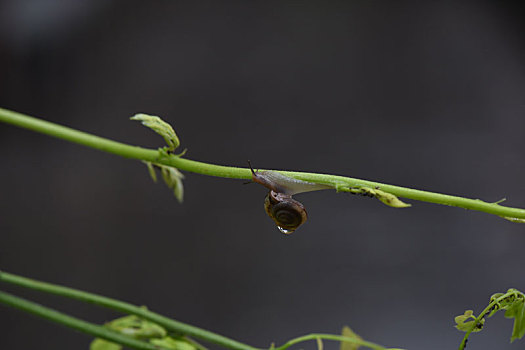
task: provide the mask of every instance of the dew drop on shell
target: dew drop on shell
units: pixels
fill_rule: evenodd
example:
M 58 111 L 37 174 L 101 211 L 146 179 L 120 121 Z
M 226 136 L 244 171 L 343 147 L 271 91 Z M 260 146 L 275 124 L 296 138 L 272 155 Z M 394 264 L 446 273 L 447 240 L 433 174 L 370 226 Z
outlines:
M 276 227 L 280 230 L 279 231 L 285 234 L 289 234 L 293 232 L 293 230 L 288 230 L 283 228 L 279 226 Z

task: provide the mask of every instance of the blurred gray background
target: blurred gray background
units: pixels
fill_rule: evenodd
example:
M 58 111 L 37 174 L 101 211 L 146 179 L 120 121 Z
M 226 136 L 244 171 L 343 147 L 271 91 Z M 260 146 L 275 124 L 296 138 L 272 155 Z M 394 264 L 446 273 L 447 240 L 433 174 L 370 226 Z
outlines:
M 4 1 L 0 2 L 0 106 L 124 142 L 154 148 L 164 145 L 162 138 L 128 118 L 139 111 L 161 116 L 174 126 L 188 152 L 186 158 L 227 165 L 244 166 L 249 158 L 256 167 L 331 173 L 492 201 L 507 197 L 507 205 L 525 208 L 525 36 L 524 13 L 517 2 L 415 1 L 262 2 L 96 1 Z M 325 191 L 297 196 L 309 210 L 309 222 L 291 236 L 281 235 L 261 207 L 266 191 L 259 185 L 242 186 L 243 182 L 186 173 L 184 204 L 180 205 L 162 184 L 153 184 L 143 164 L 3 124 L 0 128 L 0 269 L 122 299 L 262 348 L 310 332 L 338 333 L 345 323 L 369 341 L 409 349 L 456 349 L 463 335 L 454 328 L 454 316 L 470 308 L 481 312 L 492 293 L 514 287 L 525 291 L 525 227 L 484 213 L 418 202 L 409 209 L 391 209 L 372 199 Z M 91 338 L 0 305 L 0 349 L 87 349 Z M 509 344 L 512 322 L 497 313 L 469 343 L 469 349 L 524 349 L 525 341 Z M 5 289 L 99 324 L 120 315 L 107 310 L 1 285 Z M 325 343 L 327 349 L 337 349 L 336 343 Z

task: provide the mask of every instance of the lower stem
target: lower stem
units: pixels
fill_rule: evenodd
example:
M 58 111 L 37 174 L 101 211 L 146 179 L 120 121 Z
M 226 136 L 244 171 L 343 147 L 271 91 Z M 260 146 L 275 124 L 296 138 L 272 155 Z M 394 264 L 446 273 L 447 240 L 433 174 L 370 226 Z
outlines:
M 307 341 L 320 339 L 347 342 L 360 346 L 364 346 L 374 350 L 387 350 L 386 348 L 380 345 L 373 343 L 360 339 L 355 338 L 351 338 L 340 335 L 327 334 L 317 333 L 313 333 L 293 339 L 289 341 L 283 345 L 279 347 L 275 348 L 275 350 L 286 350 L 291 346 L 299 343 Z
M 5 272 L 0 272 L 0 282 L 3 282 L 27 288 L 65 297 L 106 307 L 123 313 L 135 315 L 164 327 L 167 331 L 171 331 L 213 343 L 234 350 L 257 350 L 257 348 L 247 345 L 212 332 L 178 321 L 174 320 L 140 307 L 124 302 L 106 297 L 66 287 L 39 281 L 16 275 Z M 24 310 L 27 311 L 31 312 L 29 308 Z
M 0 291 L 0 303 L 7 305 L 20 310 L 37 316 L 62 325 L 85 333 L 97 338 L 101 338 L 112 342 L 120 344 L 133 349 L 144 350 L 159 350 L 159 347 L 121 334 L 113 331 L 103 326 L 96 325 L 68 315 L 59 312 L 30 301 L 11 295 L 11 294 Z

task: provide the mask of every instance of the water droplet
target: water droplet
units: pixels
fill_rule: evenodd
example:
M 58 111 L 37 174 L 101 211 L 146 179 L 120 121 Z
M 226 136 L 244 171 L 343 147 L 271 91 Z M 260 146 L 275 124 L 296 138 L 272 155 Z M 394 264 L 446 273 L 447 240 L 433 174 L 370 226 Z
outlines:
M 280 230 L 279 231 L 285 234 L 289 234 L 293 232 L 293 230 L 291 230 L 285 229 L 279 226 L 276 227 Z

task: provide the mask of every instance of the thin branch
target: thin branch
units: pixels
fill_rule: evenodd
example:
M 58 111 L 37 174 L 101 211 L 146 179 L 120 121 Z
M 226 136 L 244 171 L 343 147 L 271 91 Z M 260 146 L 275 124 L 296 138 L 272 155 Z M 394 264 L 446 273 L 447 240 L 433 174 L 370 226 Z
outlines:
M 90 323 L 85 321 L 62 313 L 52 309 L 7 293 L 0 291 L 0 303 L 1 303 L 48 320 L 79 331 L 90 335 L 97 338 L 101 338 L 112 342 L 120 344 L 133 349 L 144 350 L 162 350 L 159 347 L 130 337 L 113 331 L 103 326 Z
M 140 317 L 163 327 L 169 332 L 189 336 L 235 350 L 261 350 L 256 348 L 208 331 L 163 316 L 141 307 L 99 295 L 49 283 L 35 280 L 9 273 L 0 271 L 0 282 L 77 300 L 105 307 L 110 309 Z M 115 332 L 105 327 L 93 324 L 67 315 L 46 307 L 0 291 L 0 304 L 5 304 L 85 333 L 136 349 L 147 350 L 160 349 L 149 344 Z M 377 344 L 360 339 L 337 335 L 316 333 L 299 337 L 289 341 L 274 350 L 284 350 L 298 343 L 310 340 L 323 339 L 348 342 L 376 350 L 389 350 Z
M 172 155 L 168 156 L 159 150 L 147 149 L 110 140 L 46 121 L 8 110 L 0 108 L 0 121 L 20 127 L 28 129 L 89 147 L 121 156 L 175 167 L 180 170 L 218 177 L 242 179 L 251 179 L 251 169 L 216 165 L 187 159 Z M 518 222 L 525 219 L 525 209 L 502 206 L 497 203 L 490 203 L 479 200 L 419 190 L 348 177 L 324 174 L 288 171 L 279 171 L 286 175 L 300 180 L 327 185 L 339 191 L 353 192 L 357 189 L 364 188 L 377 189 L 404 198 L 480 211 L 496 215 Z
M 216 344 L 234 350 L 256 350 L 256 348 L 239 342 L 209 331 L 171 319 L 138 306 L 110 298 L 91 293 L 49 283 L 35 280 L 5 272 L 0 272 L 0 281 L 14 285 L 51 294 L 57 295 L 101 306 L 128 314 L 135 315 L 164 327 L 168 331 L 175 332 Z M 30 308 L 24 311 L 32 312 Z
M 388 349 L 380 345 L 371 342 L 356 338 L 352 338 L 340 335 L 327 334 L 317 333 L 310 334 L 295 338 L 290 340 L 281 346 L 274 349 L 277 350 L 285 350 L 291 346 L 302 342 L 321 339 L 330 340 L 336 341 L 347 342 L 361 346 L 364 346 L 374 350 L 397 350 L 395 349 Z

